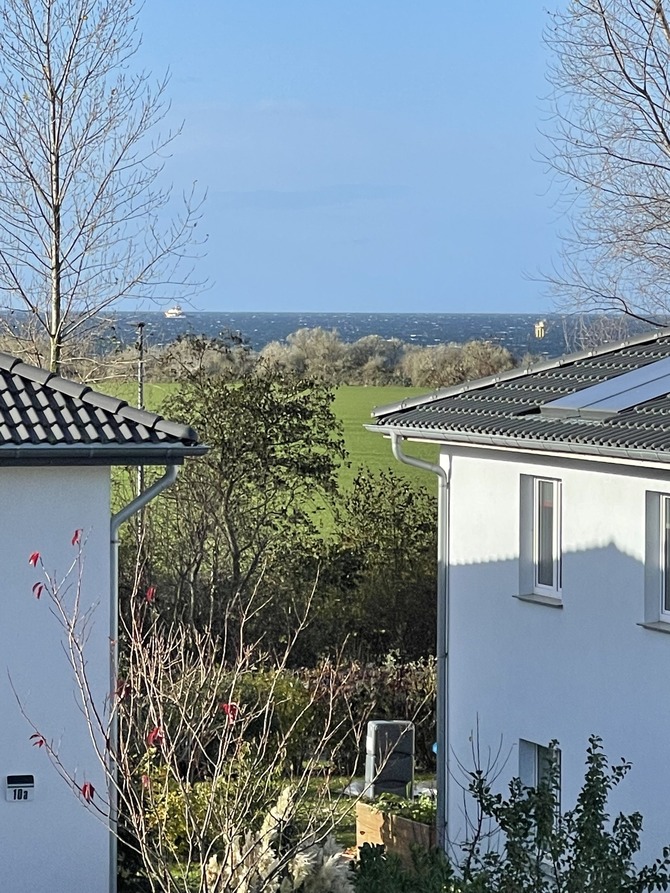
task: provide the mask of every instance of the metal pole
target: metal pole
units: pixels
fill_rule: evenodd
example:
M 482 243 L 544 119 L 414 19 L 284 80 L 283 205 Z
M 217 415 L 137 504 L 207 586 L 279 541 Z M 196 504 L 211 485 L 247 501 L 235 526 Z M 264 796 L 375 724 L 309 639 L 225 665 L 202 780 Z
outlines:
M 446 851 L 449 844 L 448 828 L 449 812 L 449 678 L 448 670 L 449 644 L 449 490 L 451 479 L 451 457 L 448 457 L 448 469 L 405 454 L 402 449 L 402 436 L 392 431 L 391 438 L 393 456 L 400 462 L 436 474 L 438 479 L 437 584 L 437 639 L 436 644 L 437 680 L 436 728 L 437 736 L 437 806 L 436 827 L 439 847 Z
M 139 409 L 144 409 L 144 388 L 145 366 L 144 348 L 145 344 L 144 339 L 144 331 L 145 323 L 141 320 L 137 325 L 138 338 L 137 343 L 138 354 L 137 373 L 137 404 Z M 137 493 L 138 495 L 144 490 L 144 466 L 139 464 L 137 474 Z M 141 518 L 139 526 L 141 531 Z
M 178 465 L 167 465 L 164 475 L 111 518 L 110 527 L 110 697 L 114 698 L 118 685 L 118 658 L 119 612 L 118 573 L 119 531 L 121 525 L 137 512 L 143 510 L 146 505 L 176 480 L 179 469 Z M 118 732 L 117 704 L 115 700 L 111 707 L 109 770 L 108 786 L 110 809 L 109 829 L 110 833 L 109 893 L 117 893 L 118 827 L 118 774 L 117 770 Z

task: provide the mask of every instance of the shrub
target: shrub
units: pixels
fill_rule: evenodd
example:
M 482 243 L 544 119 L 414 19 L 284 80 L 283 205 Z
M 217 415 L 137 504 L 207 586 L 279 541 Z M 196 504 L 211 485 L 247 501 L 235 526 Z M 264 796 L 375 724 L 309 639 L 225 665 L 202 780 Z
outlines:
M 354 881 L 356 893 L 453 893 L 459 889 L 452 867 L 444 854 L 436 850 L 428 852 L 415 849 L 412 856 L 413 864 L 408 868 L 404 867 L 399 858 L 385 852 L 384 847 L 365 844 L 359 849 L 359 858 Z
M 630 768 L 629 762 L 609 765 L 599 737 L 591 736 L 587 750 L 585 779 L 574 808 L 561 813 L 559 806 L 559 781 L 557 764 L 552 767 L 547 782 L 535 788 L 524 787 L 518 779 L 511 780 L 507 795 L 494 793 L 485 772 L 477 768 L 470 773 L 468 789 L 475 803 L 477 814 L 469 817 L 469 825 L 477 831 L 463 846 L 463 855 L 455 870 L 442 853 L 413 851 L 413 867 L 406 870 L 394 856 L 385 854 L 382 847 L 361 847 L 355 883 L 357 893 L 470 893 L 642 893 L 670 888 L 670 850 L 666 848 L 662 856 L 649 865 L 637 866 L 635 859 L 639 851 L 643 817 L 638 813 L 620 814 L 611 822 L 607 807 L 610 793 L 624 779 Z M 385 798 L 393 809 L 393 799 Z
M 461 870 L 467 893 L 505 893 L 517 891 L 580 893 L 638 893 L 669 888 L 670 882 L 670 862 L 668 850 L 652 864 L 638 867 L 634 860 L 639 851 L 643 817 L 638 813 L 620 814 L 611 822 L 607 807 L 608 795 L 624 779 L 631 766 L 625 761 L 610 766 L 602 749 L 602 741 L 596 736 L 591 736 L 587 750 L 585 779 L 574 808 L 561 814 L 558 767 L 554 763 L 546 783 L 534 788 L 524 787 L 518 778 L 511 781 L 508 796 L 493 792 L 483 772 L 478 769 L 471 773 L 469 787 L 483 821 L 474 826 L 483 829 L 490 820 L 504 842 L 501 849 L 492 848 L 491 827 L 468 842 Z
M 401 797 L 388 793 L 383 793 L 374 802 L 375 808 L 385 813 L 409 819 L 416 822 L 432 825 L 436 818 L 436 799 L 426 793 L 411 799 Z

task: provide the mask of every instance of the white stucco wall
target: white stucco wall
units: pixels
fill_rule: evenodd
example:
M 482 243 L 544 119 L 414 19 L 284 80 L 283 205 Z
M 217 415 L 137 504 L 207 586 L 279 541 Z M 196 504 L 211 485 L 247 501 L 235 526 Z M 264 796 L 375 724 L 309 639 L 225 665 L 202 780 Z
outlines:
M 41 553 L 48 571 L 58 577 L 64 573 L 77 552 L 70 542 L 75 529 L 81 528 L 85 537 L 82 603 L 85 608 L 98 601 L 88 639 L 89 675 L 102 705 L 109 681 L 109 468 L 0 469 L 0 566 L 2 570 L 0 613 L 0 890 L 9 893 L 101 893 L 108 890 L 108 830 L 56 774 L 43 750 L 31 745 L 32 730 L 21 709 L 46 737 L 56 742 L 64 764 L 80 783 L 88 781 L 104 796 L 104 776 L 94 756 L 83 717 L 77 706 L 71 674 L 61 646 L 61 635 L 45 593 L 38 602 L 30 588 L 41 576 L 39 568 L 29 567 L 28 559 L 33 550 Z M 34 774 L 36 783 L 34 800 L 25 804 L 5 801 L 5 781 L 8 774 Z M 76 575 L 69 581 L 76 586 Z
M 614 762 L 625 756 L 634 767 L 611 801 L 612 812 L 640 810 L 645 818 L 644 857 L 655 857 L 670 840 L 667 797 L 670 790 L 670 635 L 639 627 L 644 618 L 645 497 L 648 490 L 670 492 L 670 482 L 648 470 L 636 475 L 630 468 L 592 463 L 562 463 L 559 459 L 533 460 L 504 453 L 459 450 L 453 454 L 449 538 L 451 623 L 449 641 L 449 733 L 451 749 L 465 766 L 472 766 L 471 736 L 478 723 L 484 762 L 502 744 L 501 754 L 507 761 L 498 785 L 518 774 L 518 741 L 523 738 L 543 745 L 556 738 L 561 744 L 563 808 L 570 808 L 582 783 L 587 742 L 591 732 L 603 737 L 605 754 Z M 559 609 L 514 599 L 519 592 L 520 474 L 555 477 L 562 481 L 563 607 Z M 459 841 L 464 833 L 461 793 L 451 780 L 449 839 Z M 451 756 L 450 773 L 463 777 Z

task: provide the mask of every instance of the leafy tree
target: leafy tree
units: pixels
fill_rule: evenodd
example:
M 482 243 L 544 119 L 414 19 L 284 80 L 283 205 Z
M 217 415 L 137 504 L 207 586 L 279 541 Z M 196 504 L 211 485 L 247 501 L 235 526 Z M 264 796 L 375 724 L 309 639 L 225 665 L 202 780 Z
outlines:
M 190 272 L 180 273 L 180 262 L 188 255 L 199 210 L 187 199 L 181 214 L 166 226 L 163 222 L 171 192 L 160 185 L 164 153 L 174 134 L 152 135 L 166 112 L 166 79 L 152 86 L 146 73 L 128 74 L 128 64 L 139 44 L 136 28 L 137 5 L 130 0 L 4 0 L 0 11 L 0 288 L 9 307 L 23 309 L 27 323 L 16 328 L 36 345 L 33 356 L 39 359 L 46 344 L 49 367 L 58 370 L 65 346 L 97 322 L 102 311 L 125 298 L 169 298 L 174 287 L 181 298 L 190 291 Z
M 549 162 L 564 184 L 571 223 L 563 235 L 564 249 L 557 270 L 550 278 L 564 306 L 574 310 L 617 311 L 656 322 L 668 314 L 667 296 L 670 284 L 670 95 L 670 30 L 666 0 L 570 0 L 565 10 L 552 15 L 545 37 L 554 57 L 549 76 L 553 84 Z
M 408 661 L 434 652 L 436 629 L 436 552 L 437 544 L 435 499 L 424 488 L 418 488 L 392 472 L 374 474 L 366 470 L 358 474 L 350 491 L 344 495 L 337 519 L 337 536 L 329 567 L 330 602 L 324 613 L 331 612 L 330 623 L 340 634 L 331 633 L 331 641 L 347 638 L 350 651 L 367 659 L 381 659 L 392 651 Z M 320 626 L 327 629 L 328 624 L 324 616 Z
M 262 632 L 285 637 L 311 597 L 321 545 L 317 513 L 325 510 L 337 487 L 337 469 L 345 454 L 339 427 L 331 409 L 332 393 L 324 386 L 259 367 L 239 378 L 232 373 L 213 375 L 201 369 L 189 374 L 163 407 L 167 416 L 188 419 L 211 449 L 207 456 L 185 467 L 176 485 L 166 494 L 160 514 L 154 514 L 148 534 L 148 550 L 165 583 L 163 608 L 200 625 L 214 616 L 222 623 L 227 610 L 239 599 L 257 590 L 259 604 L 270 598 L 273 606 L 263 613 Z
M 511 780 L 507 796 L 494 792 L 492 779 L 479 767 L 470 773 L 469 790 L 484 821 L 476 821 L 472 826 L 476 831 L 464 847 L 467 856 L 461 868 L 464 881 L 463 892 L 494 893 L 505 891 L 522 891 L 580 893 L 641 893 L 670 887 L 670 855 L 667 851 L 653 863 L 643 866 L 636 865 L 641 842 L 642 816 L 636 812 L 628 815 L 621 813 L 612 820 L 607 807 L 610 794 L 624 779 L 631 767 L 626 761 L 611 765 L 604 754 L 600 737 L 591 736 L 587 750 L 585 778 L 574 807 L 561 813 L 559 764 L 555 759 L 545 781 L 535 788 L 524 787 L 518 778 Z M 557 754 L 556 741 L 549 748 Z

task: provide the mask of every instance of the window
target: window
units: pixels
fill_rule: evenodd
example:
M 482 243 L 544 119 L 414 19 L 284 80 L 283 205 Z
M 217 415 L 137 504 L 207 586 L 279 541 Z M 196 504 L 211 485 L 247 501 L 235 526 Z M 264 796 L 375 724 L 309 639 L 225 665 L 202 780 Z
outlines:
M 560 481 L 539 478 L 534 480 L 534 518 L 533 529 L 534 551 L 534 586 L 533 591 L 539 594 L 560 594 L 561 584 L 560 527 Z
M 670 632 L 670 494 L 648 492 L 646 496 L 645 594 L 644 625 L 650 626 Z
M 547 747 L 524 739 L 519 739 L 519 778 L 524 786 L 530 788 L 538 788 L 545 785 L 551 792 L 552 798 L 551 804 L 553 811 L 555 824 L 560 823 L 561 815 L 561 752 L 556 741 L 551 741 Z
M 561 607 L 562 582 L 561 551 L 561 481 L 554 479 L 521 475 L 521 484 L 519 598 Z
M 660 567 L 661 571 L 660 602 L 660 613 L 663 619 L 670 619 L 670 496 L 664 495 L 661 499 L 660 524 Z
M 519 745 L 519 778 L 524 786 L 534 788 L 551 783 L 552 769 L 555 765 L 556 776 L 560 786 L 560 750 L 556 744 L 545 746 L 520 738 Z

